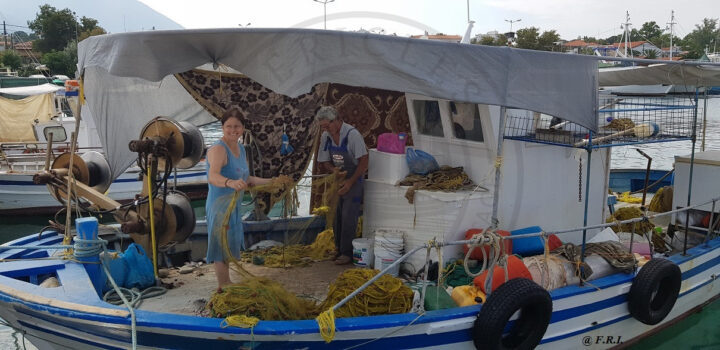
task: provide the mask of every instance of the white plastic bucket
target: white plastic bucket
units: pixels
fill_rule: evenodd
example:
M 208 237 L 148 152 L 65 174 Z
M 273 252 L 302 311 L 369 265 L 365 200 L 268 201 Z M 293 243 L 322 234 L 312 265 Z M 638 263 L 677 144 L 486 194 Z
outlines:
M 379 230 L 375 232 L 375 245 L 374 249 L 375 257 L 375 268 L 379 270 L 383 270 L 392 264 L 403 255 L 404 249 L 403 231 L 396 231 Z M 398 276 L 400 265 L 398 264 L 391 270 L 388 273 L 394 276 Z
M 362 267 L 371 267 L 373 262 L 374 257 L 373 246 L 373 239 L 367 238 L 357 238 L 352 241 L 353 251 L 353 262 L 355 266 Z

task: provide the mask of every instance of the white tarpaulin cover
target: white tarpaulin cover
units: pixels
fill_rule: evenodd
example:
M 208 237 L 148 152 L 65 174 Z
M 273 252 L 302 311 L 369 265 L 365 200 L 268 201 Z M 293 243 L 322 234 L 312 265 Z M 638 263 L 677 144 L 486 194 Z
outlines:
M 48 83 L 40 85 L 32 86 L 16 87 L 8 88 L 0 88 L 0 93 L 9 95 L 20 96 L 31 96 L 52 93 L 56 92 L 60 90 L 64 90 L 64 87 L 59 86 L 52 84 Z
M 115 34 L 90 37 L 79 44 L 79 71 L 84 73 L 87 106 L 95 117 L 99 132 L 114 175 L 118 175 L 134 158 L 127 150 L 127 141 L 137 137 L 144 123 L 159 114 L 198 123 L 211 121 L 210 117 L 175 80 L 172 74 L 186 71 L 208 63 L 227 66 L 243 73 L 273 91 L 293 97 L 309 92 L 313 85 L 326 82 L 414 93 L 450 100 L 498 105 L 541 112 L 574 122 L 597 131 L 596 103 L 597 83 L 597 61 L 594 57 L 474 45 L 460 44 L 369 34 L 303 29 L 243 29 L 160 31 Z
M 601 69 L 599 73 L 599 86 L 649 85 L 655 85 L 659 84 L 670 85 L 682 85 L 702 87 L 720 86 L 720 67 L 716 66 L 694 66 L 678 64 L 661 64 L 645 67 L 630 67 Z

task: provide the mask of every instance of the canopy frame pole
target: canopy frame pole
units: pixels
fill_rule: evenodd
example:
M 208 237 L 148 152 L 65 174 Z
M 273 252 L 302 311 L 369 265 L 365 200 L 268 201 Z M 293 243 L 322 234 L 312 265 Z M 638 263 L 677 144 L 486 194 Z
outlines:
M 702 136 L 701 147 L 701 151 L 704 152 L 705 150 L 706 133 L 707 119 L 707 105 L 708 93 L 707 88 L 704 88 L 703 101 L 704 99 L 703 117 Z
M 699 90 L 696 86 L 695 98 L 694 96 L 695 107 L 693 115 L 693 119 L 691 139 L 692 140 L 691 157 L 688 183 L 687 206 L 689 206 L 691 202 L 692 186 L 692 182 L 694 168 L 695 156 L 695 150 L 697 138 L 696 131 L 697 133 L 697 114 L 698 100 Z M 688 239 L 687 239 L 689 228 L 689 209 L 685 216 L 685 235 L 683 245 L 683 251 L 682 255 L 685 256 L 687 255 L 687 249 Z
M 584 212 L 583 223 L 583 227 L 581 251 L 580 259 L 581 263 L 579 269 L 580 267 L 580 287 L 584 284 L 582 277 L 584 273 L 583 263 L 585 262 L 585 255 L 587 235 L 587 230 L 586 228 L 588 220 L 589 204 L 590 180 L 591 171 L 592 151 L 592 131 L 588 131 L 588 142 L 585 148 L 587 154 L 585 188 Z
M 498 130 L 498 135 L 495 165 L 495 179 L 493 197 L 493 204 L 491 224 L 493 228 L 498 228 L 499 224 L 498 213 L 499 204 L 500 182 L 502 171 L 502 167 L 503 163 L 502 158 L 503 152 L 502 148 L 504 139 L 504 133 L 507 110 L 505 106 L 501 106 L 500 111 Z

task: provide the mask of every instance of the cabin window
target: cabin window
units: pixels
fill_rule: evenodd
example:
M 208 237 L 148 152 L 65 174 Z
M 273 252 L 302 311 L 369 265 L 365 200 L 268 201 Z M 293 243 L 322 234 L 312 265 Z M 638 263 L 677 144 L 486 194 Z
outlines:
M 43 129 L 43 133 L 46 141 L 50 141 L 50 135 L 52 132 L 52 136 L 53 142 L 60 142 L 65 141 L 67 140 L 67 136 L 66 132 L 64 128 L 60 126 L 50 126 L 52 127 L 47 127 Z
M 480 114 L 477 105 L 468 103 L 464 103 L 450 102 L 451 118 L 453 129 L 454 138 L 480 142 L 484 141 Z
M 413 103 L 414 111 L 419 133 L 425 135 L 442 137 L 444 136 L 439 105 L 437 101 L 419 100 L 415 100 Z

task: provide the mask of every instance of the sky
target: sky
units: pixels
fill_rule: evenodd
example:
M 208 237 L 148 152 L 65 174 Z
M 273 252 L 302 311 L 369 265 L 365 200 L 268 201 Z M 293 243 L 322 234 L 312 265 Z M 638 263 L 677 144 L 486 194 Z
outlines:
M 335 0 L 327 5 L 309 0 L 201 0 L 138 0 L 186 28 L 207 28 L 249 26 L 254 27 L 290 27 L 323 28 L 323 7 L 327 8 L 327 29 L 383 31 L 400 35 L 422 34 L 424 31 L 463 35 L 467 28 L 468 12 L 468 0 Z M 640 28 L 643 23 L 654 20 L 662 29 L 670 22 L 671 10 L 675 10 L 675 35 L 683 37 L 692 31 L 705 17 L 720 18 L 720 0 L 691 0 L 687 1 L 651 0 L 469 0 L 469 18 L 474 21 L 473 35 L 493 31 L 505 32 L 511 29 L 508 20 L 517 21 L 512 24 L 512 30 L 529 27 L 537 27 L 542 31 L 555 29 L 566 41 L 582 36 L 604 38 L 621 33 L 620 24 L 625 21 L 625 15 L 628 10 L 633 28 Z

